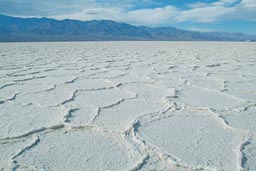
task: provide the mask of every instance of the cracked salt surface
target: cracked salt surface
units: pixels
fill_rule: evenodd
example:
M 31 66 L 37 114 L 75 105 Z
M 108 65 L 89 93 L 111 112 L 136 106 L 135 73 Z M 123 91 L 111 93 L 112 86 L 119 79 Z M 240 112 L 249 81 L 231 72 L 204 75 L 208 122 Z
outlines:
M 131 145 L 124 140 L 120 135 L 112 135 L 105 132 L 102 133 L 97 130 L 93 130 L 85 127 L 86 128 L 78 128 L 78 130 L 71 130 L 67 131 L 63 130 L 58 130 L 44 134 L 42 136 L 39 136 L 40 142 L 33 148 L 16 158 L 17 162 L 26 165 L 32 166 L 37 169 L 50 170 L 61 170 L 65 171 L 72 170 L 127 170 L 133 167 L 134 163 L 142 157 L 140 153 L 135 150 L 137 149 L 132 149 Z
M 3 139 L 7 137 L 18 137 L 23 135 L 29 132 L 33 132 L 35 130 L 43 129 L 47 127 L 49 127 L 53 125 L 57 125 L 60 123 L 60 119 L 65 111 L 66 110 L 61 107 L 55 107 L 49 108 L 43 107 L 39 107 L 35 105 L 30 105 L 24 106 L 17 104 L 13 104 L 12 102 L 9 102 L 2 104 L 0 110 L 1 115 L 0 130 L 0 139 Z
M 152 148 L 156 148 L 158 150 L 162 150 L 167 154 L 175 156 L 179 162 L 196 167 L 221 170 L 236 170 L 236 163 L 239 159 L 239 155 L 234 151 L 233 151 L 242 140 L 243 135 L 239 131 L 238 133 L 228 128 L 224 125 L 212 114 L 207 111 L 185 111 L 181 112 L 170 112 L 166 113 L 170 117 L 157 119 L 148 123 L 142 124 L 138 130 L 138 133 L 144 141 L 152 144 Z
M 92 171 L 97 170 L 110 171 L 151 171 L 155 170 L 190 171 L 196 170 L 211 171 L 256 171 L 256 93 L 255 89 L 256 77 L 256 47 L 254 43 L 183 42 L 78 42 L 76 43 L 26 43 L 0 44 L 0 170 L 28 171 L 85 170 Z

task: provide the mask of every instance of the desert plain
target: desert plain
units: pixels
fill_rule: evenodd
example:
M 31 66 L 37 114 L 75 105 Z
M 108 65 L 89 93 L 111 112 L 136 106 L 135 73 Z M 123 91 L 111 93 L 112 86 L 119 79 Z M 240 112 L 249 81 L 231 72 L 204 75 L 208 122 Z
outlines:
M 200 42 L 73 42 L 51 43 L 0 43 L 0 171 L 161 171 L 256 171 L 256 43 Z

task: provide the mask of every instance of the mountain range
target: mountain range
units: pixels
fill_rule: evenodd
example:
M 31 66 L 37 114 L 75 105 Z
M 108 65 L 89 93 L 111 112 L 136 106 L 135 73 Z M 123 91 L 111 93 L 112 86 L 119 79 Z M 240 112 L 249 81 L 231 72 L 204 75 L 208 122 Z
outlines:
M 57 41 L 106 41 L 125 40 L 150 41 L 148 40 L 155 41 L 256 41 L 256 36 L 239 33 L 217 32 L 206 32 L 190 31 L 179 29 L 172 27 L 156 27 L 136 26 L 124 23 L 121 23 L 109 20 L 102 20 L 82 21 L 66 19 L 64 20 L 58 20 L 47 18 L 25 18 L 13 17 L 0 14 L 0 42 L 12 42 Z

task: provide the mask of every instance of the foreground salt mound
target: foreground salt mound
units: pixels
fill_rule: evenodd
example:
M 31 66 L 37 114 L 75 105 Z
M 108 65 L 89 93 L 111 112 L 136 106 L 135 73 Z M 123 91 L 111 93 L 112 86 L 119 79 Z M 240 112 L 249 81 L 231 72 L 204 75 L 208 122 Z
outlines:
M 142 84 L 139 83 L 135 84 L 125 84 L 120 88 L 134 92 L 137 94 L 138 98 L 140 98 L 144 99 L 148 101 L 159 101 L 163 100 L 166 96 L 173 96 L 175 95 L 175 91 L 173 89 L 169 89 L 165 87 L 166 88 L 159 86 L 153 86 L 149 84 Z
M 186 110 L 188 111 L 172 112 L 168 112 L 167 115 L 170 115 L 166 118 L 160 118 L 141 125 L 138 129 L 138 133 L 145 142 L 149 142 L 149 145 L 152 144 L 152 148 L 156 148 L 156 150 L 162 151 L 177 159 L 176 160 L 196 168 L 200 166 L 203 168 L 222 170 L 228 171 L 237 170 L 237 161 L 239 161 L 239 148 L 238 144 L 242 141 L 242 133 L 234 131 L 228 127 L 212 113 L 207 111 L 200 111 Z
M 256 155 L 256 137 L 255 135 L 251 135 L 248 140 L 243 143 L 241 147 L 242 152 L 241 163 L 243 169 L 246 170 L 255 170 L 256 168 L 256 159 L 255 161 Z
M 91 78 L 98 79 L 96 78 L 110 79 L 115 78 L 126 75 L 126 72 L 122 71 L 117 71 L 109 70 L 105 70 L 107 71 L 99 72 L 97 74 L 93 74 L 90 76 L 88 77 Z
M 92 90 L 101 89 L 105 89 L 113 87 L 113 85 L 109 82 L 107 80 L 101 79 L 80 79 L 76 80 L 72 80 L 72 82 L 69 82 L 71 83 L 67 85 L 68 88 L 78 90 Z
M 100 130 L 91 130 L 91 128 L 85 128 L 87 127 L 76 130 L 69 130 L 71 131 L 60 130 L 52 132 L 49 132 L 42 136 L 39 135 L 40 141 L 35 148 L 32 148 L 16 159 L 18 163 L 22 163 L 21 167 L 22 166 L 29 166 L 37 170 L 59 170 L 66 171 L 75 170 L 79 171 L 90 170 L 106 170 L 116 171 L 132 169 L 141 160 L 142 156 L 119 136 L 115 136 L 110 134 L 100 132 Z
M 111 81 L 117 84 L 124 84 L 139 83 L 152 83 L 153 81 L 148 77 L 138 75 L 136 72 L 132 72 L 130 73 L 129 73 L 121 77 L 112 78 Z
M 14 101 L 17 103 L 26 105 L 29 104 L 33 104 L 41 106 L 51 107 L 52 106 L 57 106 L 65 101 L 70 98 L 73 94 L 74 93 L 73 90 L 69 89 L 65 88 L 67 87 L 59 86 L 61 87 L 54 88 L 49 90 L 37 92 L 38 93 L 31 93 L 20 96 L 17 96 L 17 99 Z
M 132 98 L 136 95 L 134 93 L 126 91 L 124 91 L 114 88 L 110 89 L 105 89 L 94 91 L 79 91 L 75 94 L 75 98 L 73 99 L 72 97 L 66 104 L 66 106 L 75 107 L 82 107 L 87 104 L 92 105 L 98 107 L 104 107 L 113 105 L 117 103 L 118 103 L 124 99 L 127 99 Z
M 53 85 L 63 85 L 67 82 L 69 82 L 76 78 L 72 75 L 67 75 L 63 76 L 53 75 L 55 73 L 52 73 L 52 76 L 50 73 L 46 72 L 41 72 L 42 76 L 37 79 L 34 79 L 30 80 L 30 83 L 33 84 L 39 84 L 40 86 L 39 82 L 44 83 L 42 84 Z M 56 72 L 56 70 L 52 71 L 55 72 Z M 62 73 L 65 74 L 65 73 L 66 72 Z
M 227 84 L 227 88 L 231 90 L 235 90 L 246 91 L 252 91 L 256 89 L 256 82 L 254 81 L 246 81 L 242 82 L 229 82 L 225 84 Z
M 226 94 L 209 89 L 197 87 L 190 87 L 179 91 L 177 100 L 174 100 L 183 104 L 194 107 L 211 108 L 220 110 L 221 109 L 228 109 L 238 107 L 243 105 L 247 102 L 245 100 L 237 98 L 237 97 Z
M 74 107 L 74 106 L 68 110 L 67 114 L 62 118 L 64 118 L 63 121 L 70 124 L 74 125 L 81 126 L 85 125 L 90 124 L 91 121 L 97 116 L 99 112 L 99 108 L 96 107 L 91 105 L 86 105 L 86 104 L 84 105 L 79 107 L 79 106 Z
M 13 159 L 14 159 L 24 152 L 23 151 L 27 148 L 30 147 L 31 147 L 37 143 L 38 142 L 38 138 L 35 136 L 31 136 L 33 137 L 25 138 L 21 138 L 20 140 L 10 139 L 5 140 L 1 141 L 0 146 L 0 166 L 0 170 L 7 170 L 7 168 L 11 168 L 14 167 Z
M 0 116 L 1 120 L 0 125 L 0 137 L 1 139 L 9 137 L 21 137 L 31 132 L 32 132 L 45 129 L 49 127 L 54 127 L 60 124 L 60 117 L 61 119 L 64 112 L 65 114 L 65 110 L 61 107 L 53 107 L 49 108 L 32 105 L 22 106 L 9 102 L 1 105 L 0 112 Z
M 221 115 L 230 126 L 243 130 L 247 132 L 254 132 L 256 135 L 256 117 L 255 113 L 256 109 L 256 105 L 252 105 L 254 106 L 248 106 L 239 110 L 237 110 L 226 112 L 222 112 L 220 113 Z
M 150 156 L 150 157 L 145 163 L 141 169 L 138 170 L 141 171 L 165 171 L 169 170 L 174 171 L 191 171 L 196 170 L 188 167 L 184 167 L 178 166 L 168 163 L 169 162 L 159 160 L 159 158 L 157 157 L 155 158 L 154 156 Z M 208 170 L 200 169 L 200 171 L 206 171 Z
M 94 122 L 113 131 L 117 131 L 121 132 L 128 128 L 136 118 L 147 114 L 160 112 L 163 109 L 168 108 L 167 104 L 158 102 L 150 102 L 141 100 L 137 100 L 135 99 L 133 100 L 126 100 L 118 104 L 114 107 L 106 108 L 101 109 L 99 115 L 95 120 Z
M 212 90 L 219 91 L 223 90 L 225 86 L 224 82 L 214 79 L 213 79 L 206 77 L 198 77 L 194 78 L 194 77 L 192 78 L 188 78 L 189 83 L 194 86 L 201 88 L 205 88 L 205 90 Z
M 254 103 L 255 105 L 256 101 L 256 92 L 254 91 L 246 91 L 228 90 L 224 92 L 227 94 L 229 94 L 239 98 L 242 99 L 246 100 L 248 103 Z
M 39 92 L 46 91 L 54 87 L 51 85 L 46 84 L 42 83 L 43 84 L 22 83 L 18 83 L 18 84 L 14 82 L 9 82 L 11 83 L 6 83 L 2 84 L 2 88 L 0 88 L 0 103 L 3 102 L 13 100 L 19 95 L 19 96 L 27 94 L 33 94 Z

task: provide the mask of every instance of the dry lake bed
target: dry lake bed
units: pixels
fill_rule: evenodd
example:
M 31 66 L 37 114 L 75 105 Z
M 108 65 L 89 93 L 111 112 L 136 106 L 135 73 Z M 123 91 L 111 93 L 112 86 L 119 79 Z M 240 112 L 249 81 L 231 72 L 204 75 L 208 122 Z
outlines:
M 250 43 L 191 42 L 78 42 L 74 43 L 0 43 L 0 171 L 7 171 L 154 171 L 192 171 L 196 170 L 207 171 L 256 171 L 256 43 Z

